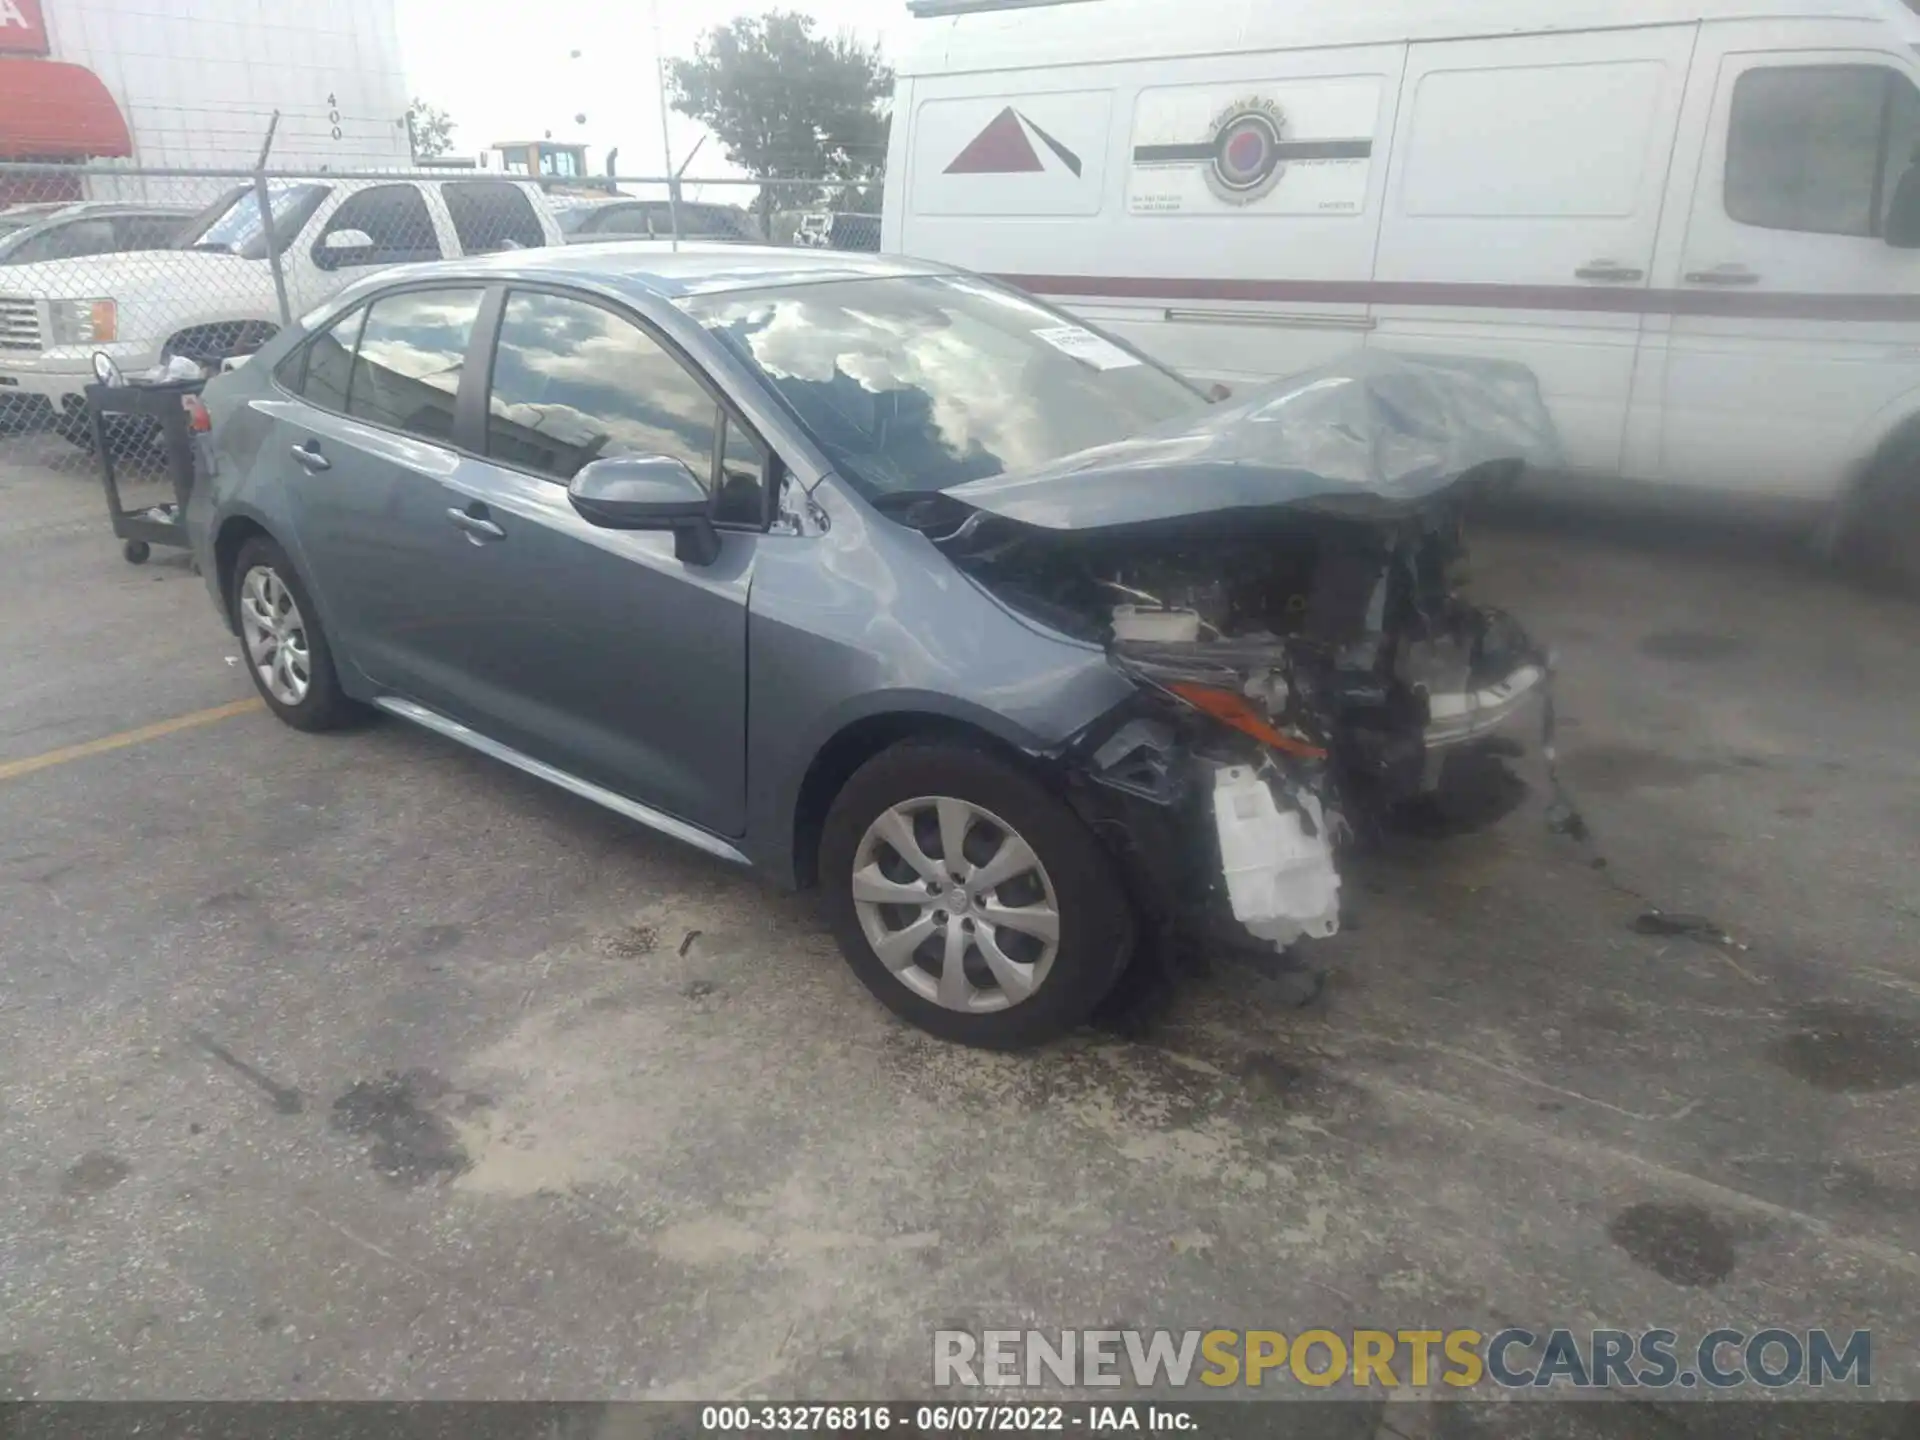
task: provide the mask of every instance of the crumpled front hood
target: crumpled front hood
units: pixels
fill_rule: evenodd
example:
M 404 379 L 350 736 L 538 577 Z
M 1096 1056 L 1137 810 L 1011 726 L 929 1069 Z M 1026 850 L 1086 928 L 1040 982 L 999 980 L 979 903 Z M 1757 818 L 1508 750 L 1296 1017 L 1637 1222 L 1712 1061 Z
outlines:
M 1426 500 L 1478 467 L 1505 461 L 1551 469 L 1561 461 L 1559 442 L 1531 371 L 1513 362 L 1368 351 L 1286 379 L 1229 405 L 1119 441 L 1069 455 L 1035 470 L 967 482 L 943 493 L 975 509 L 1048 530 L 1098 529 L 1235 509 L 1283 505 L 1392 510 Z

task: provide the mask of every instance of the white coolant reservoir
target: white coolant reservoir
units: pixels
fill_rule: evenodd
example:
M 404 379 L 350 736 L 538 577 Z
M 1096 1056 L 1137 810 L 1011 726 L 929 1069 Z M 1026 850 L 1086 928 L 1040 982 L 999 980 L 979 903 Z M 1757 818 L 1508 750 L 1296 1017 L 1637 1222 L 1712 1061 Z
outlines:
M 1167 609 L 1130 605 L 1117 605 L 1112 611 L 1112 623 L 1115 639 L 1121 641 L 1176 643 L 1195 643 L 1199 637 L 1201 621 L 1197 611 L 1182 609 Z
M 1337 933 L 1339 879 L 1324 813 L 1316 797 L 1302 793 L 1298 809 L 1280 807 L 1266 779 L 1248 767 L 1223 767 L 1215 773 L 1214 808 L 1223 867 L 1234 915 L 1252 933 L 1282 949 L 1304 936 L 1323 939 Z

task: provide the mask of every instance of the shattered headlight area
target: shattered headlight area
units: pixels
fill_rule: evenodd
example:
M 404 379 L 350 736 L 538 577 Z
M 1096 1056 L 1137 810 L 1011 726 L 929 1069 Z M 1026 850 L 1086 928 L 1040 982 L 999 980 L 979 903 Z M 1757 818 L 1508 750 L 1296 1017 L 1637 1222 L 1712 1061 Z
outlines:
M 1340 851 L 1392 825 L 1437 791 L 1455 756 L 1499 760 L 1539 733 L 1550 673 L 1546 656 L 1512 617 L 1460 598 L 1464 553 L 1456 501 L 1440 499 L 1382 514 L 1287 506 L 1096 532 L 1041 532 L 999 520 L 977 525 L 948 553 L 1004 603 L 1105 646 L 1111 663 L 1137 686 L 1136 700 L 1086 733 L 1062 760 L 1082 811 L 1126 862 L 1144 908 L 1181 928 L 1227 939 L 1221 922 L 1230 920 L 1239 940 L 1277 949 L 1335 934 L 1340 926 Z

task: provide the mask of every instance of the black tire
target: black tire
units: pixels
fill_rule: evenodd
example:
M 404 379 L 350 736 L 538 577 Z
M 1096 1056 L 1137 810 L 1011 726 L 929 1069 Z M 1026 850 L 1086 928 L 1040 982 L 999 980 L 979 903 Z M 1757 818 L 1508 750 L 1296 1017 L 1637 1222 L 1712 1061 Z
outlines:
M 123 544 L 123 557 L 127 563 L 135 565 L 145 564 L 150 557 L 150 546 L 148 542 L 136 539 L 130 539 Z
M 255 535 L 242 544 L 233 568 L 228 597 L 229 612 L 242 647 L 242 660 L 264 702 L 283 722 L 302 731 L 319 732 L 343 728 L 364 717 L 364 708 L 343 693 L 321 621 L 304 583 L 281 547 L 265 535 Z M 249 648 L 246 625 L 241 612 L 242 596 L 250 574 L 264 568 L 286 589 L 297 609 L 306 646 L 307 683 L 303 697 L 292 703 L 274 694 Z
M 901 1017 L 943 1040 L 995 1050 L 1021 1049 L 1054 1039 L 1084 1023 L 1116 983 L 1131 956 L 1136 920 L 1113 860 L 1071 808 L 1014 766 L 981 748 L 948 741 L 907 741 L 874 756 L 845 783 L 828 812 L 821 839 L 820 875 L 833 932 L 851 968 L 876 998 Z M 947 1008 L 912 988 L 883 963 L 864 929 L 852 889 L 856 857 L 870 827 L 891 808 L 922 797 L 950 797 L 1000 820 L 1032 849 L 1052 886 L 1060 930 L 1051 963 L 1033 991 L 1005 1008 L 981 1013 Z M 969 953 L 969 965 L 985 965 L 977 951 Z
M 1920 597 L 1920 431 L 1912 431 L 1890 442 L 1845 500 L 1835 522 L 1836 542 L 1832 548 L 1833 558 L 1844 571 L 1880 589 Z

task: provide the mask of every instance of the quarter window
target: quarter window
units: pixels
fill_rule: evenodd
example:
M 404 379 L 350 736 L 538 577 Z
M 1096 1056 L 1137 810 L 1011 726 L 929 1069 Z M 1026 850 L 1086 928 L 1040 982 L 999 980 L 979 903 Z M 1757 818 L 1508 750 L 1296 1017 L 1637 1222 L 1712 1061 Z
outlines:
M 275 376 L 287 389 L 300 394 L 312 405 L 334 412 L 345 412 L 354 353 L 366 311 L 364 307 L 357 307 L 306 345 L 298 349 L 281 362 Z
M 730 416 L 723 425 L 719 484 L 714 511 L 715 522 L 758 526 L 765 521 L 766 475 L 768 456 L 761 442 Z
M 448 440 L 452 435 L 456 398 L 465 357 L 484 294 L 480 289 L 405 291 L 380 297 L 370 306 L 352 369 L 345 409 L 353 417 L 436 440 Z M 311 364 L 307 386 L 314 384 Z
M 1734 221 L 1763 228 L 1869 238 L 1881 234 L 1893 192 L 1920 142 L 1920 93 L 1899 73 L 1879 65 L 1824 65 L 1755 68 L 1738 77 L 1731 102 L 1725 195 L 1726 214 Z
M 663 347 L 631 322 L 593 303 L 543 293 L 517 292 L 506 303 L 494 362 L 488 421 L 488 455 L 564 482 L 591 460 L 619 456 L 665 455 L 684 461 L 705 485 L 711 486 L 718 408 L 714 397 Z

